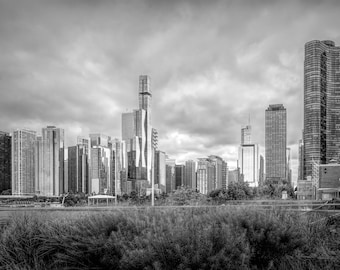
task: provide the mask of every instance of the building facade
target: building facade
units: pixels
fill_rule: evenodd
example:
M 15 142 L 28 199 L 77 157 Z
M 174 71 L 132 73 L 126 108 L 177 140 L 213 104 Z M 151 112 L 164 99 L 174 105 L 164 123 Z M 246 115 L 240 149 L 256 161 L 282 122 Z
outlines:
M 9 133 L 0 131 L 0 193 L 6 190 L 12 189 L 11 188 L 11 137 Z
M 282 104 L 276 104 L 274 105 L 269 105 L 268 109 L 265 112 L 265 160 L 266 180 L 270 180 L 274 183 L 280 183 L 287 180 L 286 171 L 287 173 L 286 147 L 287 149 L 287 121 L 286 110 Z
M 224 179 L 223 178 L 223 162 L 224 162 L 222 158 L 218 156 L 214 155 L 211 155 L 208 157 L 214 168 L 214 176 L 212 184 L 212 190 L 216 189 L 220 189 L 222 188 Z
M 175 183 L 176 189 L 180 189 L 183 185 L 184 187 L 184 178 L 185 166 L 183 165 L 175 165 Z
M 197 189 L 196 178 L 196 162 L 192 160 L 189 160 L 185 162 L 184 181 L 184 186 L 192 189 L 195 190 Z
M 243 176 L 244 181 L 248 183 L 252 187 L 257 187 L 259 182 L 259 148 L 257 144 L 253 144 L 251 140 L 251 127 L 252 126 L 248 125 L 241 129 L 241 144 L 239 148 L 238 158 L 240 171 Z
M 68 182 L 67 189 L 68 191 L 77 192 L 81 192 L 87 194 L 89 185 L 89 153 L 90 143 L 89 139 L 82 139 L 80 142 L 78 137 L 78 142 L 76 146 L 68 147 L 67 173 L 67 184 Z
M 226 189 L 228 187 L 229 179 L 228 180 L 229 171 L 227 162 L 223 160 L 222 165 L 222 188 Z
M 259 186 L 263 186 L 264 185 L 265 175 L 264 170 L 265 172 L 264 167 L 264 158 L 261 154 L 260 156 L 259 169 Z
M 304 178 L 304 146 L 303 141 L 304 140 L 300 139 L 298 145 L 298 156 L 299 160 L 298 167 L 298 180 L 303 180 Z
M 40 195 L 47 196 L 58 196 L 65 192 L 64 187 L 64 130 L 60 128 L 56 128 L 55 126 L 48 126 L 42 130 L 41 142 L 39 138 L 40 145 L 39 146 L 39 151 L 40 151 L 38 160 L 41 162 L 38 166 L 39 167 L 37 171 L 42 174 L 38 176 L 39 181 L 37 181 L 39 186 L 36 188 L 36 192 Z
M 318 164 L 328 164 L 332 159 L 339 160 L 340 156 L 340 80 L 339 72 L 340 66 L 340 47 L 335 45 L 333 41 L 326 40 L 322 41 L 316 40 L 305 43 L 304 78 L 304 133 L 303 137 L 304 149 L 304 159 L 303 180 L 312 175 L 312 167 L 314 162 Z
M 155 187 L 159 189 L 163 192 L 166 192 L 166 156 L 165 152 L 164 152 L 157 150 L 155 151 L 154 166 L 154 172 L 155 176 L 154 181 Z
M 121 195 L 123 193 L 127 193 L 126 182 L 127 181 L 126 176 L 126 162 L 124 152 L 125 154 L 125 142 L 118 140 L 120 139 L 115 139 L 111 141 L 112 145 L 112 160 L 111 169 L 112 167 L 111 174 L 111 179 L 112 193 L 115 194 Z
M 36 132 L 31 130 L 21 129 L 13 132 L 11 144 L 12 144 L 11 154 L 12 162 L 12 195 L 35 195 L 35 152 Z
M 169 193 L 175 190 L 176 188 L 176 183 L 175 166 L 176 166 L 175 161 L 176 163 L 175 159 L 166 158 L 166 193 Z
M 208 158 L 200 158 L 198 159 L 197 168 L 197 191 L 203 194 L 207 194 L 213 190 L 215 189 L 215 181 L 216 177 L 215 175 L 216 171 L 213 161 Z
M 101 134 L 90 134 L 90 160 L 89 191 L 90 193 L 99 194 L 108 194 L 112 192 L 111 181 L 111 156 L 112 152 L 110 143 L 111 137 Z

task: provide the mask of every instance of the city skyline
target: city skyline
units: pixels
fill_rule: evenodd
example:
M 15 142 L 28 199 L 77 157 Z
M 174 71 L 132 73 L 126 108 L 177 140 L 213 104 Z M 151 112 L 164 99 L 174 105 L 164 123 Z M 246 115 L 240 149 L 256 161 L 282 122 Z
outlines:
M 121 133 L 121 113 L 137 107 L 136 83 L 140 74 L 150 75 L 153 95 L 153 124 L 158 130 L 159 148 L 179 162 L 217 154 L 226 160 L 231 168 L 236 167 L 240 128 L 247 123 L 249 114 L 252 128 L 253 142 L 260 144 L 260 153 L 264 154 L 264 110 L 270 104 L 283 103 L 287 109 L 287 147 L 292 149 L 293 180 L 297 175 L 298 144 L 303 126 L 303 75 L 304 43 L 313 40 L 332 40 L 339 45 L 340 35 L 336 27 L 340 22 L 337 12 L 338 2 L 326 1 L 322 3 L 297 1 L 288 3 L 269 3 L 265 1 L 246 1 L 241 3 L 230 1 L 214 1 L 207 3 L 200 1 L 187 1 L 171 3 L 161 1 L 115 2 L 99 1 L 95 3 L 80 1 L 72 4 L 64 2 L 50 2 L 30 1 L 0 1 L 0 32 L 1 36 L 0 77 L 0 130 L 9 132 L 26 127 L 38 131 L 44 126 L 53 125 L 65 129 L 65 147 L 75 145 L 77 136 L 86 136 L 91 133 L 100 133 L 119 138 Z

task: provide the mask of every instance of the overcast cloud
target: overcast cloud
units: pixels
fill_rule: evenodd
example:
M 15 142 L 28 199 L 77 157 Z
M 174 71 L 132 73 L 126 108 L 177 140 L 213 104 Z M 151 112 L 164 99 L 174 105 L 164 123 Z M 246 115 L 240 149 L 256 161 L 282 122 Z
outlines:
M 181 163 L 186 159 L 216 154 L 224 157 L 233 168 L 236 164 L 241 127 L 247 124 L 249 116 L 253 131 L 253 141 L 260 144 L 263 152 L 264 140 L 264 113 L 269 104 L 282 103 L 287 108 L 288 120 L 288 143 L 292 150 L 294 175 L 297 167 L 297 143 L 301 135 L 303 120 L 303 76 L 304 44 L 313 39 L 330 39 L 340 45 L 340 31 L 339 1 L 131 1 L 85 1 L 81 0 L 59 1 L 27 1 L 0 0 L 0 130 L 6 131 L 26 127 L 40 132 L 45 125 L 55 125 L 65 129 L 67 146 L 75 144 L 77 135 L 87 135 L 91 132 L 98 132 L 121 138 L 121 113 L 138 107 L 138 76 L 145 73 L 151 77 L 153 98 L 153 126 L 159 130 L 159 147 Z

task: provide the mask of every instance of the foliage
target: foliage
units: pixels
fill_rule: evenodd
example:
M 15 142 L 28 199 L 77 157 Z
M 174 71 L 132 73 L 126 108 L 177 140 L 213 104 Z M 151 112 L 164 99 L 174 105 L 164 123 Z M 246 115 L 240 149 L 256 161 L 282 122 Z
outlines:
M 232 206 L 216 207 L 146 208 L 140 209 L 128 208 L 123 211 L 95 212 L 64 211 L 60 212 L 31 212 L 15 215 L 9 225 L 5 226 L 0 233 L 0 269 L 147 269 L 337 269 L 340 264 L 339 257 L 340 237 L 334 229 L 334 222 L 319 222 L 319 217 L 302 217 L 295 213 L 272 211 L 265 212 L 252 209 Z
M 165 200 L 165 204 L 168 205 L 196 205 L 205 203 L 206 199 L 206 196 L 197 192 L 196 190 L 191 189 L 187 187 L 181 187 L 180 189 L 176 189 L 176 190 L 169 194 Z
M 295 198 L 294 189 L 289 183 L 285 182 L 278 184 L 274 184 L 271 180 L 267 180 L 263 186 L 257 188 L 257 195 L 261 197 L 269 198 L 271 199 L 282 198 L 282 191 L 287 191 L 287 194 L 289 198 Z
M 252 188 L 249 187 L 247 183 L 241 182 L 234 182 L 236 183 L 231 183 L 228 185 L 228 189 L 218 189 L 211 191 L 208 195 L 208 197 L 212 199 L 215 202 L 219 203 L 223 203 L 229 200 L 242 200 L 251 199 L 254 197 L 254 193 L 252 189 Z
M 87 201 L 86 195 L 85 194 L 81 192 L 77 193 L 70 192 L 69 194 L 65 194 L 65 195 L 60 197 L 59 200 L 60 203 L 62 203 L 64 198 L 64 206 L 71 206 L 82 205 L 86 205 Z

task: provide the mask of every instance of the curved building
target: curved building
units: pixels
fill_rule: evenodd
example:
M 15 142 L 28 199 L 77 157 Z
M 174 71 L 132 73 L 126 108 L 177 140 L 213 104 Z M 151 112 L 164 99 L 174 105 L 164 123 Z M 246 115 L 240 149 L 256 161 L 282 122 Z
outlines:
M 329 40 L 319 41 L 318 39 L 305 43 L 304 80 L 304 171 L 304 179 L 312 174 L 312 163 L 324 164 L 328 163 L 331 159 L 339 159 L 340 149 L 340 47 L 336 46 L 334 42 Z

